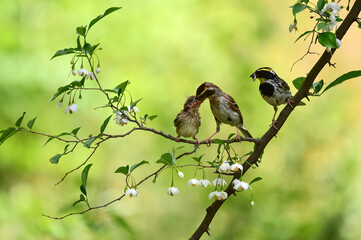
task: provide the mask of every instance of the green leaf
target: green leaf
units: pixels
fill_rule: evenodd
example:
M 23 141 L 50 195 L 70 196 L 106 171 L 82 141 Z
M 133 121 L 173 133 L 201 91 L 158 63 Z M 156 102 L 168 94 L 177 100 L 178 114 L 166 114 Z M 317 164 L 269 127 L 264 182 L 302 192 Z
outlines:
M 51 158 L 50 159 L 49 161 L 54 164 L 56 164 L 60 161 L 58 160 L 64 155 L 62 154 L 58 154 L 56 155 Z
M 169 152 L 162 154 L 161 158 L 160 159 L 155 162 L 158 163 L 159 163 L 167 165 L 176 165 L 176 160 L 174 156 Z
M 148 117 L 149 120 L 153 120 L 158 116 L 156 115 L 152 115 Z
M 224 141 L 220 139 L 213 139 L 215 144 L 223 145 L 224 143 Z
M 317 3 L 317 7 L 318 11 L 321 11 L 325 5 L 327 1 L 325 0 L 319 0 Z
M 82 184 L 80 188 L 81 192 L 86 196 L 87 196 L 86 188 L 88 175 L 90 167 L 94 164 L 89 164 L 83 169 L 82 174 Z
M 300 89 L 306 78 L 304 77 L 299 77 L 295 79 L 292 81 L 292 82 L 295 88 L 298 90 Z
M 24 117 L 26 113 L 27 112 L 23 112 L 22 116 L 16 121 L 15 126 L 20 127 Z
M 82 47 L 80 41 L 80 36 L 78 36 L 77 39 L 77 48 L 74 50 L 81 51 L 82 51 Z
M 138 102 L 142 100 L 143 99 L 140 99 L 134 102 L 130 105 L 130 109 L 134 109 L 132 108 L 135 107 Z
M 101 15 L 100 15 L 92 20 L 89 25 L 88 30 L 89 32 L 89 30 L 93 25 L 106 16 L 111 13 L 121 8 L 122 7 L 113 7 L 108 9 L 103 13 L 105 14 Z
M 28 128 L 31 130 L 37 117 L 36 117 L 32 119 L 27 123 Z
M 98 138 L 102 135 L 100 133 L 98 136 L 94 137 L 91 138 L 84 143 L 84 147 L 89 148 L 90 148 L 91 144 Z
M 128 175 L 129 171 L 129 165 L 125 166 L 123 166 L 118 168 L 115 172 L 116 173 L 121 173 L 125 175 Z
M 297 3 L 296 4 L 292 6 L 293 15 L 295 15 L 300 12 L 304 10 L 306 7 L 306 5 L 305 4 Z
M 342 83 L 347 80 L 354 78 L 359 77 L 361 76 L 361 70 L 356 70 L 358 71 L 352 71 L 342 75 L 332 82 L 325 88 L 321 94 L 321 95 L 329 89 L 336 86 L 337 85 Z
M 314 91 L 314 93 L 315 93 L 317 94 L 322 88 L 324 84 L 324 82 L 322 79 L 321 81 L 314 83 L 313 83 L 312 87 Z
M 67 144 L 64 148 L 64 152 L 63 153 L 65 154 L 70 144 Z
M 7 129 L 2 131 L 2 134 L 0 138 L 0 145 L 2 145 L 5 141 L 5 140 L 9 138 L 19 131 L 20 130 L 13 127 L 10 127 L 8 128 Z
M 77 81 L 78 80 L 71 82 L 68 86 L 67 84 L 69 90 L 70 88 L 71 90 L 71 86 L 72 88 L 76 87 L 80 87 L 84 86 L 84 82 L 86 77 L 85 75 L 82 79 L 83 80 Z
M 336 35 L 334 33 L 330 32 L 323 32 L 318 35 L 318 40 L 321 45 L 325 47 L 332 48 L 337 48 L 336 39 Z
M 130 168 L 130 172 L 134 171 L 136 168 L 140 166 L 145 164 L 149 164 L 149 162 L 148 161 L 144 161 L 144 160 L 140 162 L 131 166 Z
M 107 119 L 106 118 L 101 126 L 100 131 L 102 133 L 103 133 L 107 126 L 109 121 L 112 116 L 111 114 Z
M 86 27 L 82 26 L 81 27 L 77 27 L 76 29 L 76 33 L 80 35 L 81 36 L 86 36 Z
M 59 50 L 52 56 L 51 60 L 56 57 L 69 54 L 75 53 L 76 52 L 75 50 L 77 49 L 71 48 L 65 48 L 67 49 Z
M 123 82 L 116 87 L 112 90 L 109 91 L 112 91 L 118 94 L 118 96 L 124 92 L 128 84 L 130 84 L 129 80 L 127 80 Z
M 198 163 L 200 163 L 201 159 L 203 158 L 204 154 L 198 157 L 192 157 L 192 159 L 196 161 Z
M 318 22 L 317 29 L 319 30 L 323 29 L 328 26 L 328 24 L 323 22 L 319 23 Z
M 298 37 L 295 41 L 296 42 L 300 39 L 306 35 L 310 34 L 311 33 L 315 31 L 307 31 L 305 32 Z
M 56 93 L 54 94 L 50 100 L 51 101 L 52 101 L 58 97 L 58 96 L 67 91 L 70 90 L 70 86 L 69 85 L 65 85 L 67 86 L 59 87 Z
M 71 133 L 72 135 L 76 136 L 81 127 L 79 127 L 77 128 L 72 130 Z
M 73 207 L 74 206 L 79 203 L 85 201 L 85 198 L 83 194 L 80 194 L 80 199 L 73 203 Z
M 262 178 L 261 177 L 257 177 L 253 179 L 249 184 L 250 186 L 253 182 L 254 183 L 258 181 L 262 180 Z
M 88 52 L 91 56 L 95 50 L 100 44 L 99 42 L 98 44 L 91 46 L 89 50 L 88 51 Z

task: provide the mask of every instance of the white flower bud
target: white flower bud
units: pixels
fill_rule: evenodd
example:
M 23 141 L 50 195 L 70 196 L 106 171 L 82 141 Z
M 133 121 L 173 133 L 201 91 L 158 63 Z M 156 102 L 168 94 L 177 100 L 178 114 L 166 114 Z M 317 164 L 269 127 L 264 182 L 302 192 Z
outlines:
M 180 172 L 179 170 L 178 174 L 179 178 L 183 179 L 184 177 L 184 176 L 183 172 Z

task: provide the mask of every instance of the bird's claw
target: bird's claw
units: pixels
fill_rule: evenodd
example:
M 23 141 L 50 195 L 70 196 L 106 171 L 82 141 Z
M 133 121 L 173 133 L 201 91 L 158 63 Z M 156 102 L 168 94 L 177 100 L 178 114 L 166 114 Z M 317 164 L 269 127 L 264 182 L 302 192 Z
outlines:
M 294 108 L 292 104 L 293 102 L 294 104 L 294 101 L 290 99 L 287 99 L 287 103 L 293 110 Z
M 196 144 L 195 144 L 198 149 L 200 147 L 200 143 L 199 139 L 198 139 L 194 137 L 193 139 L 196 141 Z
M 276 120 L 273 119 L 272 122 L 273 123 L 269 126 L 272 127 L 276 130 L 279 131 L 279 129 L 275 126 Z
M 208 138 L 203 140 L 208 148 L 209 146 L 210 148 L 212 141 L 211 143 L 211 138 Z

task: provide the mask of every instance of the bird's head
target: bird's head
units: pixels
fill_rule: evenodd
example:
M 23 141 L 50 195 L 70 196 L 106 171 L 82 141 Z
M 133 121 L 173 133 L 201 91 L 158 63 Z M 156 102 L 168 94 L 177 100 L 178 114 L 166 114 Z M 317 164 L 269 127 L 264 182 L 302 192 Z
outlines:
M 278 77 L 276 73 L 271 69 L 273 68 L 267 67 L 263 67 L 258 69 L 250 76 L 254 81 L 258 78 L 262 84 L 266 79 L 274 79 L 272 78 Z
M 199 107 L 202 103 L 202 101 L 198 100 L 197 100 L 195 96 L 190 96 L 190 98 L 189 96 L 184 104 L 184 108 L 185 110 L 193 108 L 199 108 Z
M 217 89 L 219 89 L 215 84 L 208 82 L 204 82 L 204 83 L 200 85 L 197 89 L 196 94 L 196 99 L 202 102 L 208 97 L 214 94 Z

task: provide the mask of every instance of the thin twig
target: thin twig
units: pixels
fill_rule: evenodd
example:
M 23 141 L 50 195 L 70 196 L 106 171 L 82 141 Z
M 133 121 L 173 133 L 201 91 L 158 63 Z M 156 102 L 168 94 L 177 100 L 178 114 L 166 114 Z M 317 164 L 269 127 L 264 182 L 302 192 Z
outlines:
M 121 200 L 125 195 L 126 194 L 124 194 L 119 197 L 102 205 L 101 205 L 94 207 L 90 207 L 89 203 L 88 205 L 88 209 L 78 212 L 73 212 L 68 214 L 61 217 L 54 217 L 47 215 L 43 214 L 44 217 L 50 218 L 56 220 L 61 220 L 70 216 L 76 215 L 80 215 L 96 209 L 104 208 L 110 205 L 111 204 Z M 163 165 L 163 166 L 158 169 L 158 170 L 147 176 L 136 184 L 135 187 L 137 187 L 147 180 L 153 176 L 157 175 L 168 165 Z M 183 153 L 176 157 L 176 159 L 179 159 L 187 155 L 188 155 L 192 154 L 196 152 L 198 148 L 196 146 L 192 151 Z

